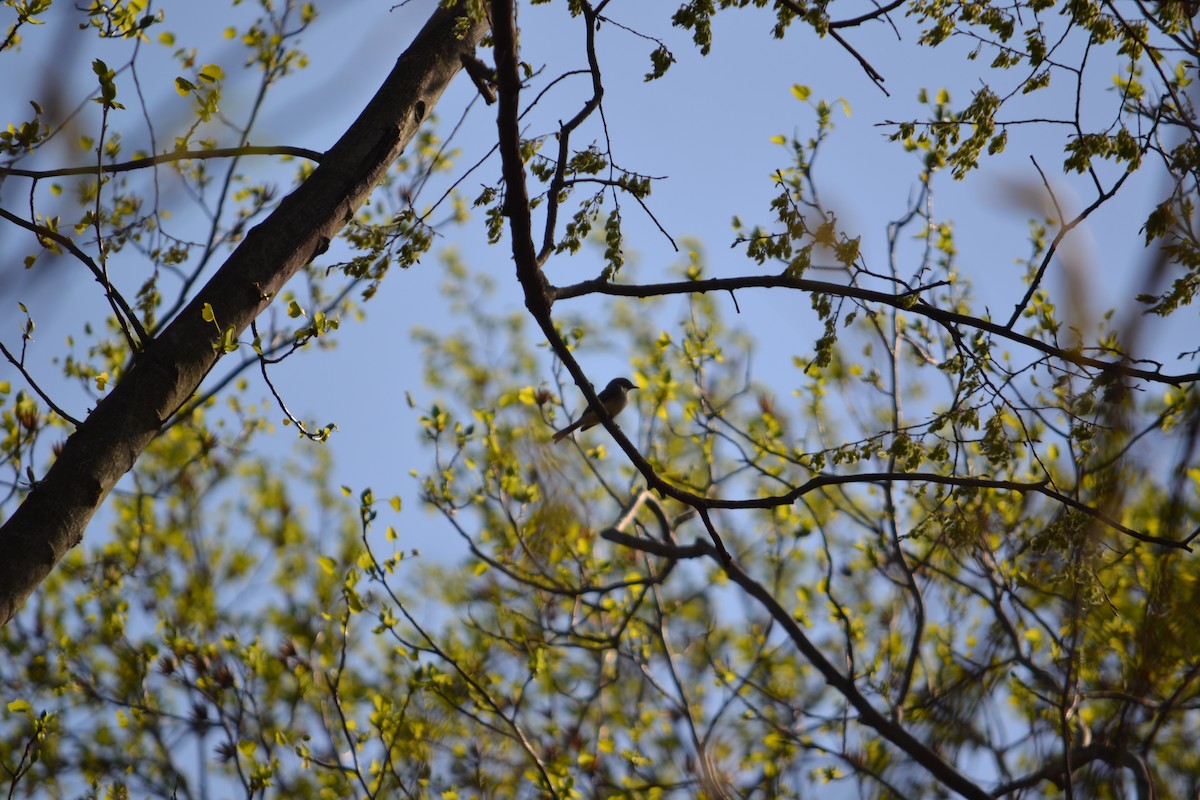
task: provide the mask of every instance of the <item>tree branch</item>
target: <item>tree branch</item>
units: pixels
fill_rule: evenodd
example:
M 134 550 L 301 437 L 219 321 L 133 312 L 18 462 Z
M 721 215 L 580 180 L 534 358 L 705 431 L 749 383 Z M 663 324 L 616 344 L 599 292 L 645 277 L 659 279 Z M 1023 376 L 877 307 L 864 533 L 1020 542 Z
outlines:
M 220 356 L 213 346 L 213 328 L 201 315 L 206 304 L 214 310 L 223 327 L 239 335 L 272 301 L 288 280 L 325 249 L 387 172 L 461 67 L 460 53 L 473 51 L 487 29 L 484 21 L 463 22 L 465 2 L 455 10 L 437 9 L 360 115 L 324 157 L 317 169 L 252 230 L 189 305 L 134 359 L 123 378 L 68 440 L 57 460 L 0 530 L 0 621 L 7 622 L 57 563 L 82 539 L 84 529 L 106 496 L 169 419 L 195 391 Z
M 44 248 L 48 247 L 41 239 L 49 239 L 68 251 L 87 267 L 104 290 L 114 314 L 122 324 L 128 323 L 137 335 L 138 341 L 129 343 L 135 350 L 147 345 L 149 337 L 132 309 L 122 295 L 114 289 L 108 281 L 104 271 L 94 260 L 80 249 L 70 238 L 43 226 L 23 219 L 0 207 L 0 217 L 35 234 Z
M 246 146 L 240 147 L 176 151 L 115 164 L 82 166 L 47 170 L 31 170 L 0 166 L 0 175 L 38 179 L 79 175 L 111 174 L 137 170 L 183 160 L 200 160 L 257 155 L 283 155 L 303 158 L 319 163 L 324 154 L 306 148 L 287 146 Z
M 555 326 L 550 311 L 554 291 L 542 273 L 532 235 L 532 221 L 523 160 L 521 156 L 519 129 L 521 83 L 513 0 L 492 0 L 493 36 L 495 43 L 498 102 L 497 120 L 499 149 L 505 186 L 504 214 L 509 217 L 513 257 L 518 279 L 524 293 L 526 306 L 552 348 L 576 383 L 590 407 L 597 410 L 600 421 L 622 450 L 655 491 L 694 508 L 699 512 L 717 548 L 724 551 L 720 538 L 705 510 L 709 504 L 706 499 L 677 488 L 661 478 L 616 424 L 596 396 L 595 390 Z M 585 15 L 595 16 L 589 4 L 584 1 Z
M 1033 772 L 998 787 L 993 791 L 992 796 L 998 798 L 1035 786 L 1045 780 L 1049 781 L 1061 790 L 1068 776 L 1091 762 L 1099 760 L 1115 767 L 1122 767 L 1131 771 L 1138 789 L 1138 797 L 1144 800 L 1151 800 L 1155 795 L 1152 778 L 1148 766 L 1143 759 L 1134 753 L 1111 745 L 1093 744 L 1072 749 L 1066 757 L 1060 756 Z
M 898 0 L 889 7 L 866 15 L 858 21 L 852 20 L 841 23 L 831 23 L 828 27 L 829 35 L 856 59 L 867 75 L 885 95 L 890 96 L 883 84 L 885 78 L 852 46 L 837 32 L 837 28 L 850 26 L 882 14 L 899 5 L 904 0 Z M 780 4 L 802 19 L 806 16 L 805 10 L 794 0 L 779 0 Z
M 30 387 L 47 405 L 51 410 L 64 420 L 76 427 L 80 425 L 79 421 L 66 412 L 60 407 L 48 396 L 24 367 L 24 356 L 19 361 L 0 341 L 0 352 L 22 375 Z
M 612 531 L 602 533 L 606 539 L 661 556 L 677 558 L 693 558 L 702 553 L 717 561 L 730 579 L 761 604 L 782 628 L 795 646 L 832 687 L 840 693 L 858 713 L 857 721 L 873 729 L 927 770 L 938 780 L 964 797 L 979 800 L 992 800 L 992 795 L 960 772 L 900 725 L 879 712 L 858 689 L 853 680 L 839 671 L 807 636 L 793 617 L 764 586 L 741 569 L 736 562 L 722 557 L 711 545 L 699 540 L 687 547 L 657 542 Z
M 626 285 L 614 284 L 599 278 L 564 287 L 554 287 L 554 299 L 569 299 L 594 293 L 639 298 L 676 294 L 686 294 L 754 288 L 789 288 L 801 291 L 848 297 L 895 307 L 950 326 L 960 325 L 985 331 L 1067 362 L 1117 375 L 1176 386 L 1200 381 L 1200 373 L 1170 374 L 1133 367 L 1124 362 L 1106 361 L 1063 349 L 1008 329 L 1004 325 L 980 318 L 945 310 L 919 300 L 913 303 L 913 294 L 891 294 L 843 284 L 781 276 L 762 275 L 754 276 L 652 284 Z
M 832 22 L 828 25 L 831 30 L 841 28 L 858 26 L 866 22 L 886 15 L 903 4 L 906 0 L 894 0 L 886 6 L 879 7 L 874 11 L 865 13 L 857 17 L 839 21 Z

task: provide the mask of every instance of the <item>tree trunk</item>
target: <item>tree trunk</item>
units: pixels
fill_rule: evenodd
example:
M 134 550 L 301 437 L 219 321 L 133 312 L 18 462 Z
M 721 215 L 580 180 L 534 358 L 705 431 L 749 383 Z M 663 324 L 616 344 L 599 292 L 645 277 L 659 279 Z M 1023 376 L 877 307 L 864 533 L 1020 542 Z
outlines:
M 247 236 L 190 304 L 134 358 L 124 377 L 68 439 L 56 461 L 0 529 L 0 624 L 6 624 L 49 572 L 82 538 L 85 527 L 118 480 L 132 467 L 137 457 L 198 387 L 220 355 L 213 347 L 217 328 L 202 318 L 202 308 L 209 303 L 222 330 L 232 327 L 239 336 L 297 272 L 322 252 L 376 187 L 462 65 L 461 54 L 471 54 L 487 29 L 486 23 L 470 23 L 460 37 L 455 30 L 463 15 L 461 3 L 455 12 L 439 8 L 399 59 L 380 89 L 340 140 L 325 154 L 316 170 Z M 314 98 L 312 109 L 315 114 L 320 102 Z

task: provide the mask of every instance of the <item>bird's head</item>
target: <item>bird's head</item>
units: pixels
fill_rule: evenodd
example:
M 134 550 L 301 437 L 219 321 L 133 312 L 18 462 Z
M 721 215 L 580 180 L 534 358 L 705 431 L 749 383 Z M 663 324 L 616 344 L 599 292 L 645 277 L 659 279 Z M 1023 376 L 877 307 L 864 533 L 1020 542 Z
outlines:
M 624 377 L 612 379 L 606 388 L 605 392 L 614 392 L 618 391 L 627 392 L 638 388 L 636 384 Z

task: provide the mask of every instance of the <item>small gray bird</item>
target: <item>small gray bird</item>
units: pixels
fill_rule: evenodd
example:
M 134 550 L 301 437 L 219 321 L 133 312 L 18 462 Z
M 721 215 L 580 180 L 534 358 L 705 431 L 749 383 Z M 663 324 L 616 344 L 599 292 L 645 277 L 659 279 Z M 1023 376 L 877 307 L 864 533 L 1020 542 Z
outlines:
M 628 392 L 639 388 L 626 378 L 622 377 L 611 380 L 605 388 L 596 396 L 610 416 L 615 418 L 626 406 L 628 402 Z M 599 418 L 593 409 L 589 407 L 580 418 L 568 426 L 556 432 L 553 437 L 554 442 L 559 442 L 577 429 L 585 430 L 600 423 Z

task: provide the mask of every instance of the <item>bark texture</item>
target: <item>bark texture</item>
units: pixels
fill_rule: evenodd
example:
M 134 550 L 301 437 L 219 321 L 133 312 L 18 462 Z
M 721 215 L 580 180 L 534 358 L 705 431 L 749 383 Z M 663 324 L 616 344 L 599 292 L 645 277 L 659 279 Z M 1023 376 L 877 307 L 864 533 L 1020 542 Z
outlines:
M 232 327 L 240 335 L 293 275 L 324 250 L 376 187 L 463 64 L 462 54 L 472 55 L 488 26 L 463 19 L 461 10 L 437 9 L 354 123 L 324 157 L 317 169 L 247 236 L 190 304 L 137 356 L 122 379 L 68 439 L 56 461 L 0 529 L 0 624 L 7 623 L 66 553 L 81 541 L 85 528 L 104 499 L 162 427 L 198 387 L 219 358 L 213 347 L 217 329 L 201 317 L 204 304 L 210 304 L 222 329 Z

